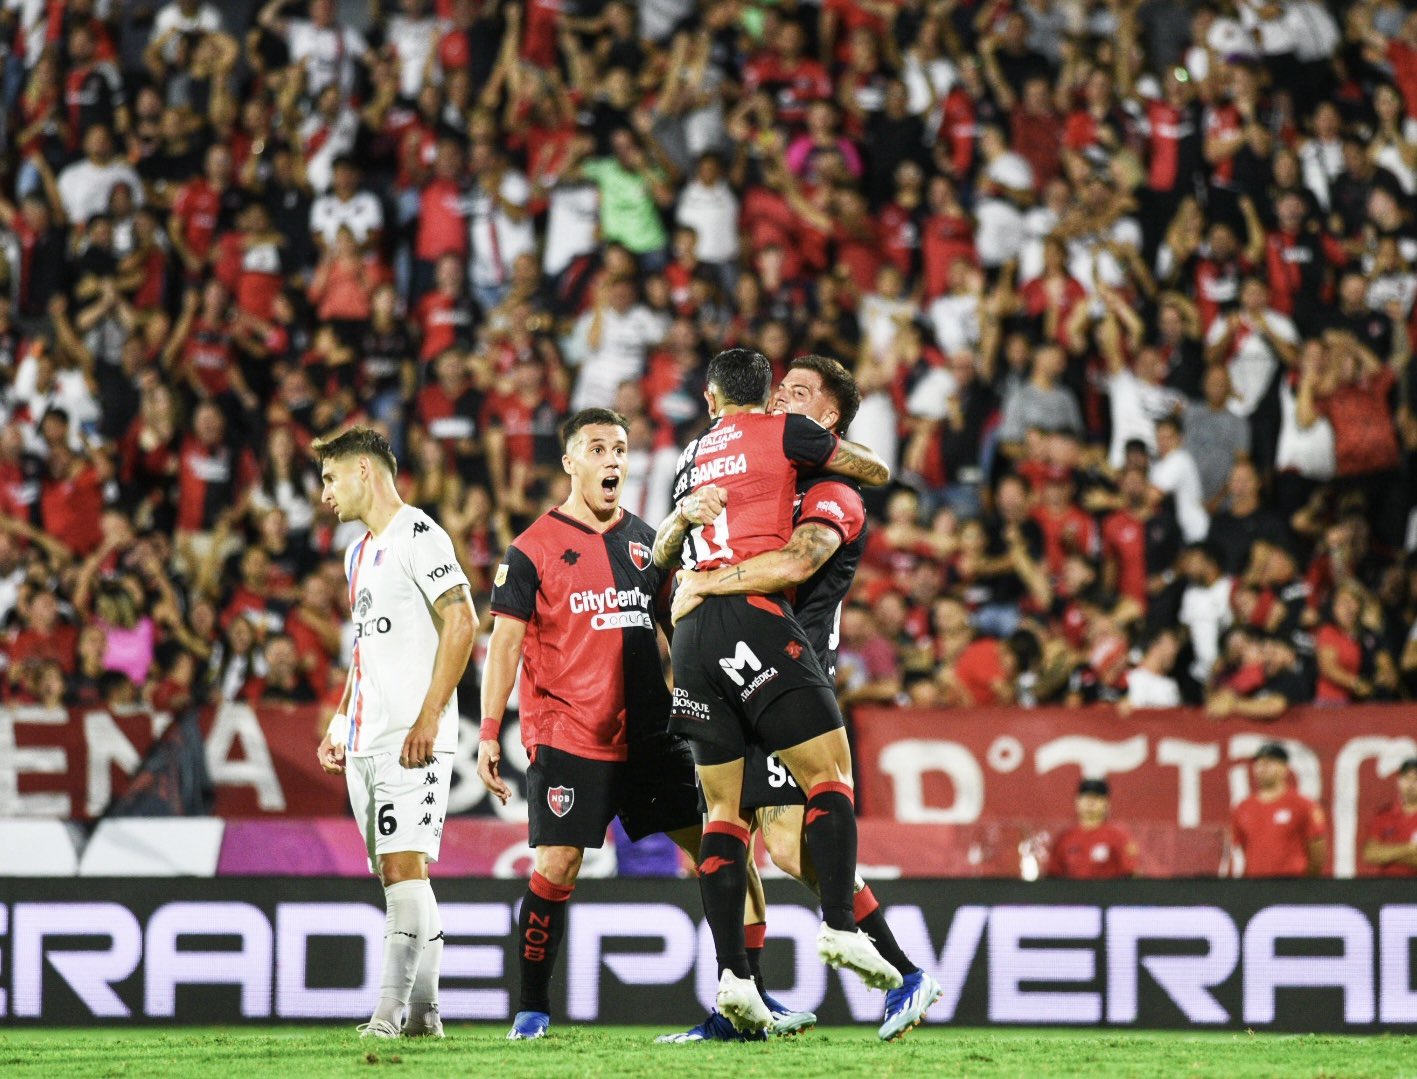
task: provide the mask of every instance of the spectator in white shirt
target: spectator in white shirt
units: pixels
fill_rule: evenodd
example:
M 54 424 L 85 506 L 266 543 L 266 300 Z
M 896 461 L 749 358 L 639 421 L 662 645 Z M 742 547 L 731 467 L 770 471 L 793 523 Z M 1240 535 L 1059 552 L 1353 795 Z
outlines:
M 1269 291 L 1267 284 L 1257 277 L 1248 277 L 1240 284 L 1239 309 L 1226 317 L 1214 319 L 1206 339 L 1206 359 L 1208 363 L 1227 362 L 1233 390 L 1230 406 L 1232 412 L 1248 418 L 1252 416 L 1268 390 L 1281 362 L 1292 363 L 1297 359 L 1299 335 L 1291 319 L 1268 307 Z
M 333 243 L 340 228 L 347 227 L 361 248 L 369 250 L 377 246 L 383 227 L 383 209 L 377 196 L 359 188 L 360 172 L 358 166 L 350 156 L 340 156 L 333 161 L 331 190 L 315 199 L 311 207 L 310 228 L 317 245 L 322 250 Z
M 474 145 L 470 157 L 470 169 L 477 182 L 468 199 L 471 260 L 469 274 L 472 290 L 484 312 L 490 312 L 500 304 L 507 291 L 515 260 L 523 254 L 534 253 L 535 231 L 528 205 L 531 198 L 531 185 L 522 173 L 510 167 L 498 149 L 490 143 L 480 142 Z
M 984 288 L 983 273 L 963 258 L 956 258 L 948 269 L 948 292 L 934 301 L 929 307 L 929 317 L 938 346 L 946 355 L 977 348 L 981 339 L 981 325 L 979 315 L 980 301 Z
M 1149 641 L 1139 663 L 1125 674 L 1127 694 L 1119 704 L 1119 708 L 1124 714 L 1139 709 L 1177 708 L 1182 702 L 1179 687 L 1172 674 L 1179 652 L 1179 642 L 1176 632 L 1171 629 L 1161 629 Z
M 60 173 L 57 181 L 60 199 L 66 217 L 71 224 L 82 227 L 94 214 L 107 213 L 112 190 L 122 183 L 127 185 L 136 203 L 141 204 L 143 188 L 140 178 L 130 164 L 115 155 L 112 135 L 106 127 L 97 125 L 85 131 L 83 138 L 84 157 L 68 166 Z
M 388 18 L 385 34 L 386 43 L 391 46 L 399 64 L 399 83 L 402 96 L 412 99 L 416 98 L 423 85 L 427 69 L 440 35 L 439 21 L 427 13 L 427 0 L 400 0 L 400 11 Z
M 1172 497 L 1180 528 L 1187 543 L 1196 543 L 1205 539 L 1209 529 L 1210 519 L 1204 505 L 1203 490 L 1199 470 L 1195 460 L 1183 446 L 1182 421 L 1176 416 L 1167 416 L 1156 423 L 1158 459 L 1150 466 L 1149 481 L 1152 486 Z
M 979 185 L 975 213 L 977 224 L 975 244 L 981 263 L 988 268 L 998 268 L 1021 253 L 1026 237 L 1026 226 L 1021 206 L 1030 205 L 1033 197 L 1033 172 L 1027 161 L 1020 155 L 1009 150 L 1002 131 L 990 125 L 981 131 L 980 149 L 985 163 Z
M 723 174 L 723 161 L 716 152 L 702 154 L 697 163 L 693 179 L 685 186 L 677 204 L 676 217 L 678 223 L 694 229 L 697 239 L 696 253 L 700 261 L 712 267 L 719 276 L 725 293 L 731 293 L 736 280 L 736 268 L 739 255 L 739 203 Z
M 1106 352 L 1109 369 L 1106 383 L 1111 417 L 1111 441 L 1109 451 L 1109 465 L 1118 470 L 1124 462 L 1126 443 L 1139 439 L 1151 454 L 1157 450 L 1157 423 L 1163 418 L 1172 416 L 1185 407 L 1186 399 L 1183 394 L 1165 385 L 1167 365 L 1159 350 L 1149 346 L 1138 351 L 1134 372 L 1126 366 L 1122 348 L 1109 348 Z
M 221 16 L 217 8 L 201 0 L 172 0 L 158 11 L 153 24 L 151 38 L 157 40 L 172 32 L 176 32 L 168 41 L 164 51 L 165 58 L 171 61 L 177 57 L 179 44 L 175 34 L 208 33 L 219 32 L 222 28 Z
M 1221 554 L 1210 542 L 1190 545 L 1182 554 L 1178 566 L 1189 583 L 1183 593 L 1178 620 L 1188 631 L 1194 656 L 1190 674 L 1201 684 L 1206 684 L 1219 656 L 1221 637 L 1234 619 L 1230 600 L 1234 582 L 1222 572 Z
M 362 60 L 367 50 L 366 42 L 357 31 L 341 23 L 337 17 L 335 0 L 309 0 L 308 19 L 286 18 L 281 14 L 293 0 L 269 0 L 258 16 L 259 25 L 284 38 L 289 49 L 291 64 L 306 66 L 306 94 L 314 99 L 328 86 L 337 85 L 342 99 L 347 99 L 354 88 L 358 62 Z
M 637 301 L 634 280 L 628 276 L 619 276 L 601 283 L 594 306 L 577 322 L 574 338 L 582 345 L 580 367 L 570 407 L 572 412 L 589 407 L 613 407 L 619 387 L 623 382 L 639 379 L 643 374 L 649 349 L 661 341 L 667 329 L 665 319 Z M 573 348 L 567 358 L 572 360 L 576 354 Z

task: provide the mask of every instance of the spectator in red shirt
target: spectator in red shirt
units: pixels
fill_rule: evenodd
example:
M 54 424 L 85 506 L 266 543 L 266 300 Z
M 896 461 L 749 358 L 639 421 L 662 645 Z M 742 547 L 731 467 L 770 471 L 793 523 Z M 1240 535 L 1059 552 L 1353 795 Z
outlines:
M 98 546 L 101 540 L 99 522 L 103 506 L 102 484 L 96 469 L 90 461 L 76 453 L 64 442 L 51 445 L 47 476 L 42 485 L 40 499 L 40 521 L 44 531 L 64 544 L 75 554 L 81 557 L 86 556 Z
M 1032 632 L 1020 628 L 1004 640 L 987 637 L 977 639 L 964 648 L 952 670 L 941 671 L 939 676 L 947 702 L 958 706 L 975 707 L 1015 704 L 1018 699 L 1017 686 L 1018 678 L 1036 667 L 1041 655 L 1038 641 Z
M 1051 579 L 1056 579 L 1061 574 L 1064 558 L 1069 551 L 1094 555 L 1098 544 L 1097 528 L 1093 517 L 1076 505 L 1073 498 L 1074 484 L 1070 469 L 1055 465 L 1047 467 L 1040 498 L 1031 515 L 1042 532 L 1044 549 L 1044 562 Z
M 1110 812 L 1110 787 L 1105 779 L 1083 779 L 1079 785 L 1075 805 L 1077 824 L 1063 831 L 1053 842 L 1046 867 L 1046 875 L 1051 878 L 1070 879 L 1121 879 L 1137 875 L 1137 844 L 1124 829 L 1108 820 Z
M 1362 491 L 1378 538 L 1389 545 L 1403 545 L 1407 502 L 1404 486 L 1398 470 L 1401 458 L 1390 399 L 1397 381 L 1394 371 L 1347 330 L 1331 330 L 1325 333 L 1326 361 L 1321 371 L 1307 370 L 1301 379 L 1297 401 L 1297 416 L 1301 427 L 1313 424 L 1319 418 L 1327 419 L 1332 427 L 1338 478 Z
M 75 627 L 60 619 L 57 599 L 51 591 L 37 591 L 23 610 L 24 627 L 17 632 L 8 650 L 12 668 L 28 661 L 50 660 L 57 662 L 66 676 L 75 670 L 77 634 Z
M 1011 148 L 1026 160 L 1032 169 L 1035 193 L 1041 193 L 1049 180 L 1058 175 L 1061 167 L 1064 121 L 1052 107 L 1049 82 L 1046 78 L 1034 77 L 1026 81 L 1020 103 L 1010 111 Z
M 1417 756 L 1403 761 L 1399 768 L 1396 782 L 1398 798 L 1378 811 L 1369 823 L 1362 852 L 1362 860 L 1378 876 L 1417 877 Z
M 295 643 L 288 635 L 278 634 L 267 639 L 264 648 L 266 672 L 264 676 L 252 678 L 248 683 L 244 695 L 248 702 L 266 704 L 309 704 L 317 700 L 318 696 L 299 666 Z
M 1327 855 L 1326 818 L 1323 809 L 1305 797 L 1290 785 L 1289 756 L 1287 749 L 1276 741 L 1260 746 L 1254 758 L 1253 774 L 1257 790 L 1233 809 L 1231 820 L 1232 841 L 1237 852 L 1243 856 L 1243 876 L 1247 878 L 1322 876 Z
M 1363 676 L 1364 652 L 1359 622 L 1364 602 L 1363 590 L 1356 581 L 1347 580 L 1338 586 L 1331 601 L 1331 618 L 1320 626 L 1315 636 L 1318 676 L 1314 703 L 1328 705 L 1345 704 L 1370 697 L 1375 689 L 1372 680 Z

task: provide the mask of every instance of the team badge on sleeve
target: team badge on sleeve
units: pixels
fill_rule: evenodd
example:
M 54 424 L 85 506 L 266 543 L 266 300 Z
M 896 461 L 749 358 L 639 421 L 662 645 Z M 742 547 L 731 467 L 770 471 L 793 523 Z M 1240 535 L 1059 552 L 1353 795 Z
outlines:
M 650 547 L 637 541 L 628 541 L 628 548 L 631 559 L 638 570 L 643 571 L 648 569 L 652 561 L 652 551 Z
M 571 810 L 574 800 L 574 788 L 561 786 L 548 788 L 547 799 L 548 806 L 557 817 L 563 817 Z
M 494 579 L 494 586 L 499 587 L 503 586 L 506 582 L 508 576 L 509 568 L 506 563 L 499 564 Z

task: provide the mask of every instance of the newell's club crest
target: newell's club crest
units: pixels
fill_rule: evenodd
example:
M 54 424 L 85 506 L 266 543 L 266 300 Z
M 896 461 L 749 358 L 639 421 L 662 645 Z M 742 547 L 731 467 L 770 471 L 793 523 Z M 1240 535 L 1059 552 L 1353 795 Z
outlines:
M 561 786 L 548 788 L 547 795 L 548 806 L 557 817 L 564 817 L 571 810 L 574 800 L 574 788 Z
M 355 604 L 355 611 L 357 615 L 361 620 L 365 618 L 372 606 L 372 596 L 367 588 L 360 588 L 357 594 Z
M 794 640 L 790 640 L 784 648 L 787 655 L 794 660 L 798 660 L 804 651 L 803 646 L 798 642 Z
M 642 572 L 648 569 L 652 561 L 652 552 L 650 547 L 637 541 L 628 541 L 628 547 L 629 555 L 636 568 Z

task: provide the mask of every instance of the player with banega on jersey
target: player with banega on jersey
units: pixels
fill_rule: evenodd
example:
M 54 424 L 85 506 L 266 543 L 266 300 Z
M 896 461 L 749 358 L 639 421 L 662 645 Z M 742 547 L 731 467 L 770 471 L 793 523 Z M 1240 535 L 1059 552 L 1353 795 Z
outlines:
M 866 513 L 855 481 L 828 473 L 799 476 L 794 532 L 785 547 L 716 571 L 680 571 L 671 612 L 676 623 L 710 595 L 791 592 L 793 610 L 828 677 L 835 680 L 841 606 L 851 585 L 866 542 Z M 741 805 L 751 816 L 753 829 L 761 832 L 773 863 L 814 892 L 818 890 L 815 869 L 802 843 L 806 798 L 781 763 L 755 746 L 748 746 Z M 828 429 L 844 435 L 858 411 L 861 395 L 851 375 L 836 359 L 808 354 L 792 360 L 771 401 L 771 412 L 804 415 Z M 893 1041 L 920 1023 L 929 1007 L 943 995 L 937 980 L 910 961 L 898 944 L 870 887 L 857 875 L 853 910 L 859 928 L 871 937 L 881 954 L 903 975 L 902 987 L 888 992 L 880 1039 Z M 740 1040 L 743 1036 L 716 1012 L 690 1031 L 661 1036 L 658 1041 Z M 747 956 L 755 978 L 762 986 L 759 962 L 767 924 L 748 924 Z
M 745 754 L 750 743 L 776 753 L 808 795 L 803 834 L 818 874 L 824 922 L 818 934 L 818 955 L 830 965 L 852 969 L 874 988 L 899 989 L 903 978 L 856 927 L 853 906 L 857 843 L 849 748 L 834 692 L 805 633 L 781 595 L 710 596 L 677 625 L 671 650 L 675 684 L 670 728 L 689 739 L 708 811 L 699 858 L 700 888 L 720 967 L 717 1009 L 741 1032 L 761 1031 L 772 1019 L 748 967 L 742 917 L 747 889 L 748 818 L 741 805 Z M 870 450 L 843 440 L 806 416 L 767 414 L 772 369 L 761 353 L 734 348 L 717 354 L 708 367 L 706 398 L 713 425 L 681 455 L 675 483 L 676 508 L 656 532 L 655 564 L 668 568 L 678 547 L 687 569 L 728 567 L 781 548 L 791 540 L 798 473 L 823 469 L 873 485 L 886 483 L 890 471 Z M 687 521 L 711 487 L 725 502 L 710 524 L 688 528 Z

